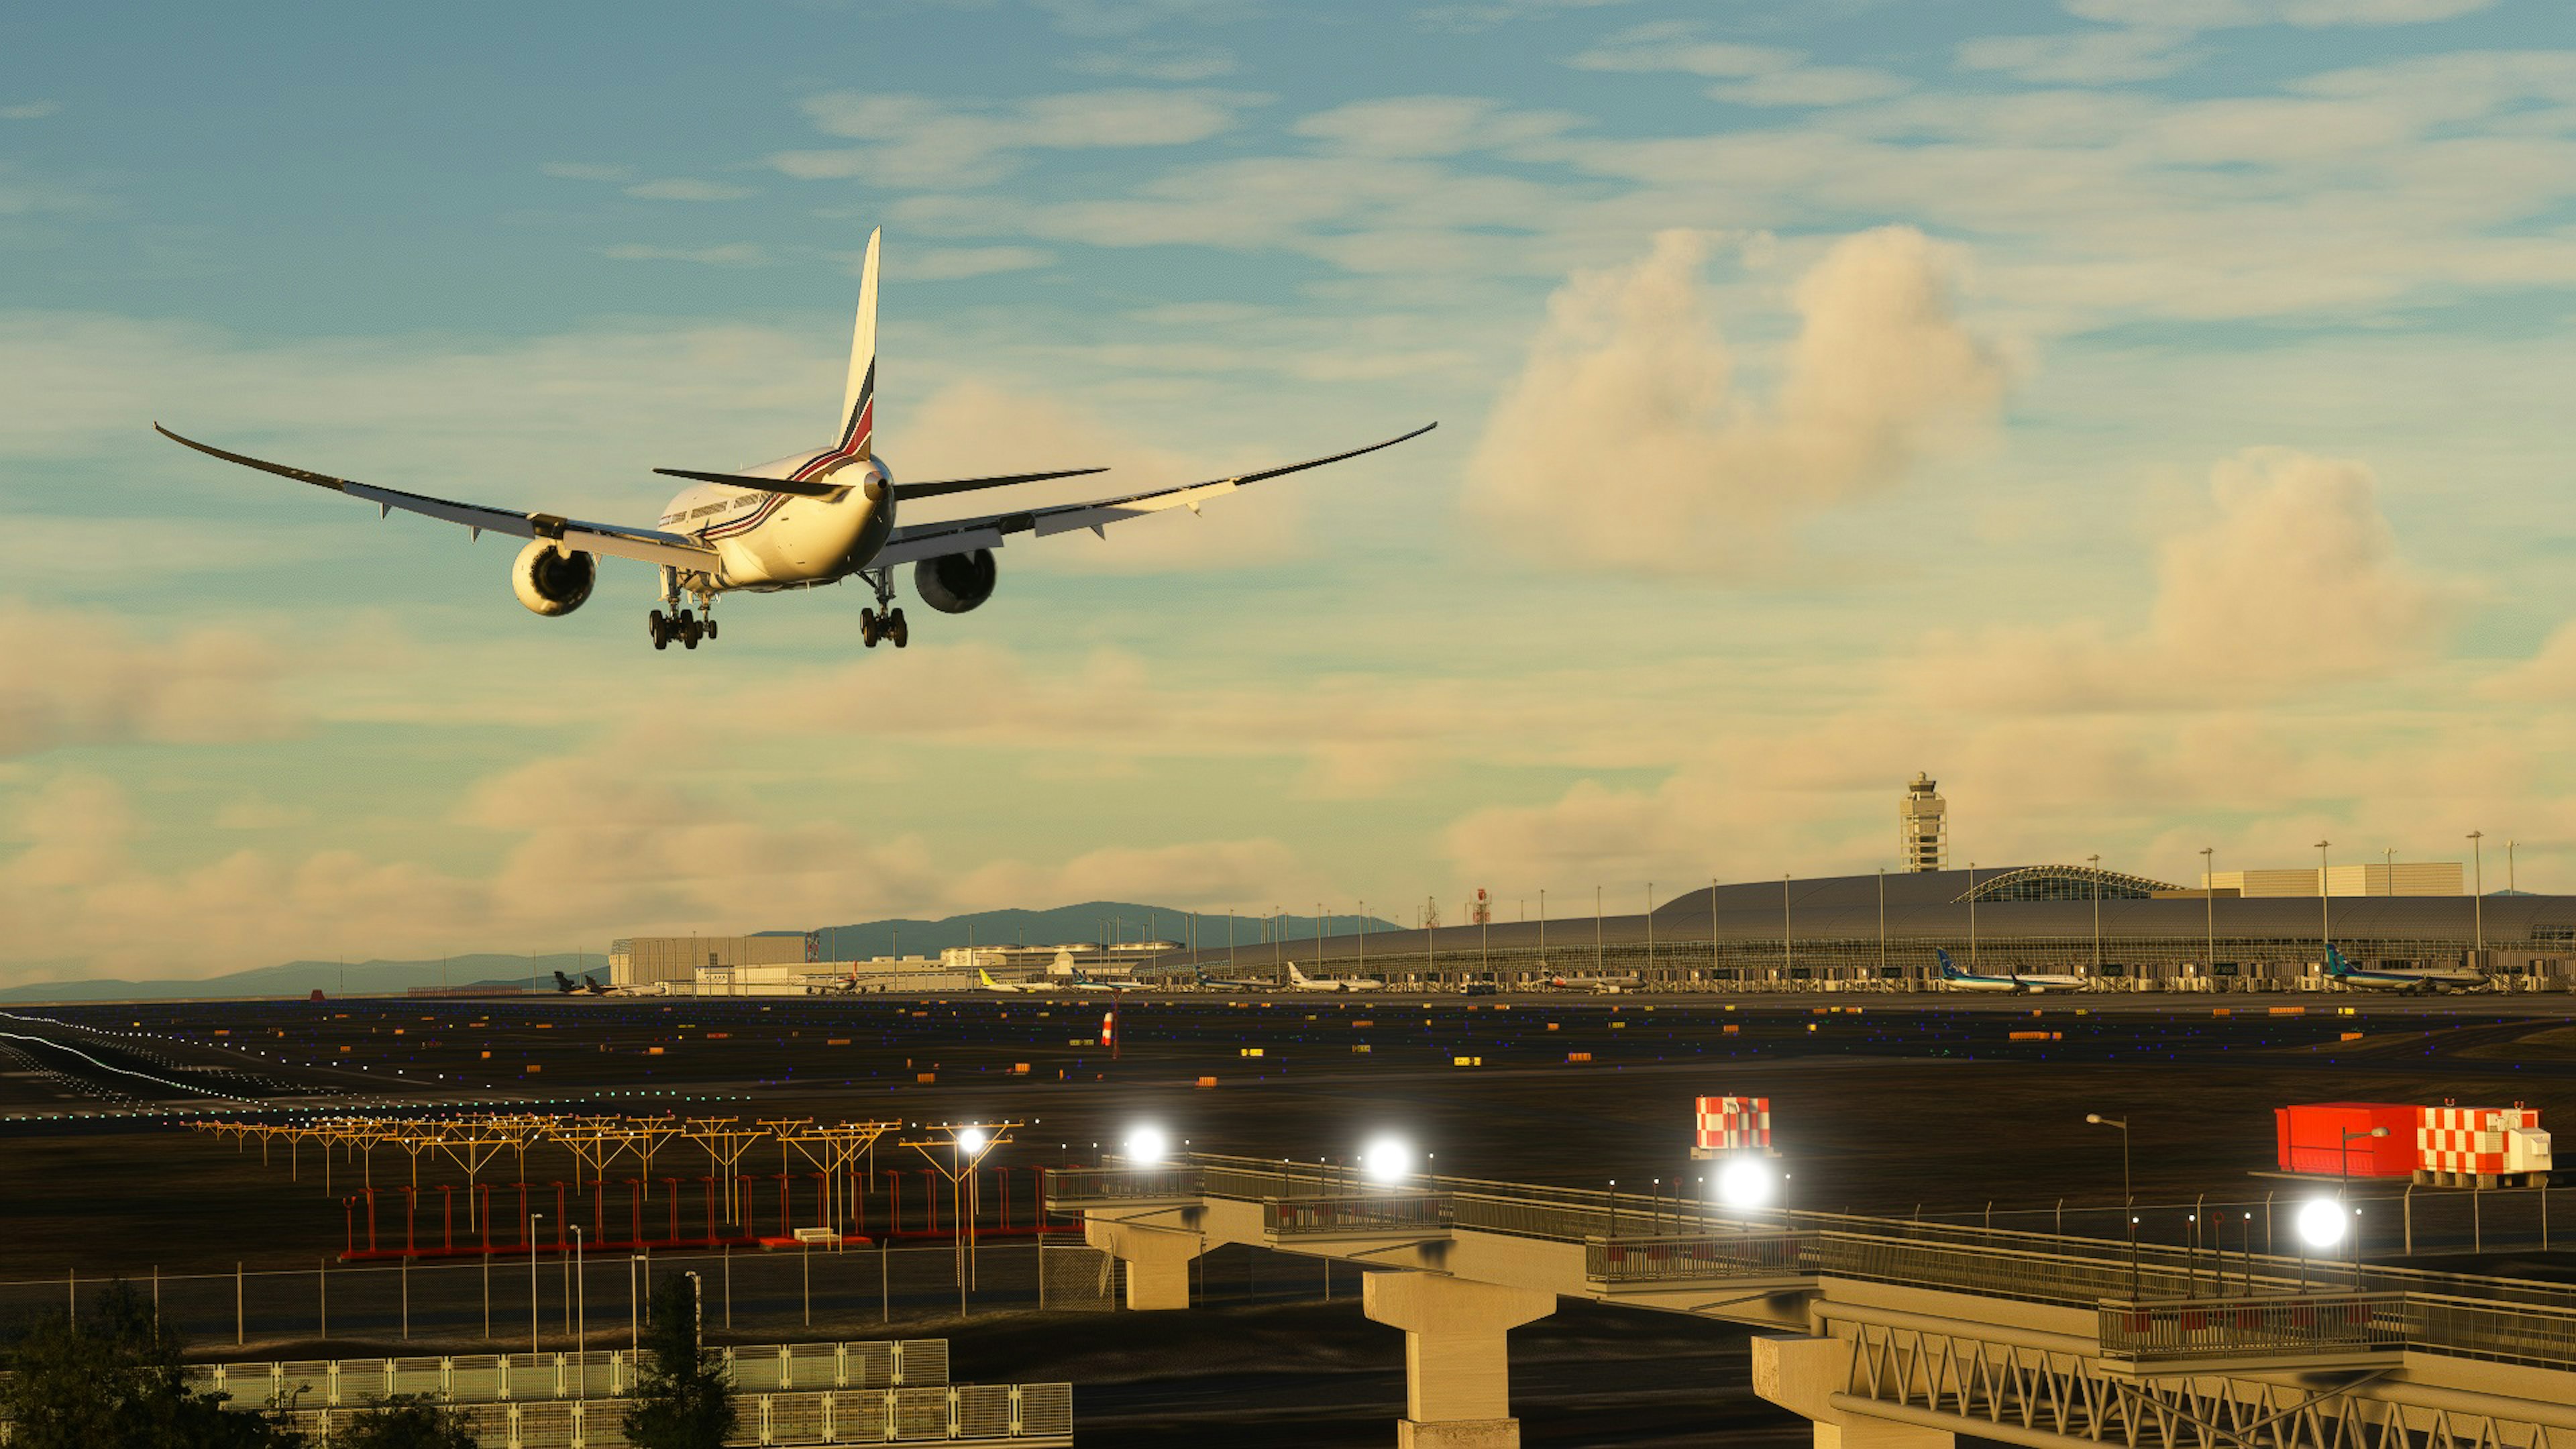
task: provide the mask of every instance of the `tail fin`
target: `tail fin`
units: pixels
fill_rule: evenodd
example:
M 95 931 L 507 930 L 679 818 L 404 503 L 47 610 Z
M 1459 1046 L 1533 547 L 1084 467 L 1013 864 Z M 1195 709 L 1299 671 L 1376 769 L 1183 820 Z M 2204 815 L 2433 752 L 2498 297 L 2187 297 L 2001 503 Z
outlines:
M 1942 974 L 1946 978 L 1955 978 L 1959 973 L 1954 963 L 1945 950 L 1936 947 L 1935 952 Z
M 1289 980 L 1294 984 L 1306 984 L 1309 980 L 1293 962 L 1286 963 Z
M 881 237 L 881 230 L 871 232 L 863 264 L 862 281 L 836 450 L 844 461 L 864 462 L 871 457 L 876 361 L 876 345 Z
M 558 993 L 570 993 L 573 989 L 572 983 L 562 971 L 558 970 L 553 973 Z
M 2334 977 L 2341 977 L 2346 975 L 2353 969 L 2337 950 L 2330 945 L 2326 949 L 2326 959 L 2325 968 L 2328 975 Z

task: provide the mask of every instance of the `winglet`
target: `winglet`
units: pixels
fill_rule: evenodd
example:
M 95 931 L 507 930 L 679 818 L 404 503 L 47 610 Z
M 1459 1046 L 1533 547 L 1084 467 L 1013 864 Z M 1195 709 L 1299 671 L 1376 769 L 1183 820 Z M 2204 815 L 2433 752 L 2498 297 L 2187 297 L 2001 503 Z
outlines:
M 841 409 L 838 452 L 851 461 L 863 462 L 871 457 L 875 380 L 877 319 L 881 250 L 881 229 L 871 231 L 864 258 L 861 287 L 844 398 Z

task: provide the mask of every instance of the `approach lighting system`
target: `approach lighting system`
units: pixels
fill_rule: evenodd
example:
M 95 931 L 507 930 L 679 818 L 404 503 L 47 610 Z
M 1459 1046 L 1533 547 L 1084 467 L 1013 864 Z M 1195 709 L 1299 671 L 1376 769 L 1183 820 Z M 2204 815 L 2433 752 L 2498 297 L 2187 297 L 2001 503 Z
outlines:
M 970 1157 L 982 1152 L 988 1141 L 987 1135 L 982 1129 L 970 1127 L 961 1132 L 957 1138 L 958 1146 Z
M 1127 1157 L 1132 1164 L 1140 1166 L 1158 1166 L 1169 1153 L 1168 1136 L 1160 1128 L 1150 1125 L 1143 1125 L 1132 1130 L 1125 1144 Z
M 1362 1171 L 1374 1183 L 1393 1185 L 1408 1176 L 1412 1168 L 1412 1156 L 1407 1144 L 1392 1136 L 1378 1138 L 1368 1144 L 1361 1156 Z
M 2310 1247 L 2321 1249 L 2332 1247 L 2342 1240 L 2347 1230 L 2345 1209 L 2333 1199 L 2317 1198 L 2302 1205 L 2296 1216 L 2296 1228 L 2303 1242 Z
M 1730 1208 L 1749 1211 L 1768 1206 L 1774 1197 L 1775 1185 L 1771 1169 L 1757 1157 L 1739 1156 L 1728 1161 L 1718 1172 L 1716 1185 L 1720 1201 Z

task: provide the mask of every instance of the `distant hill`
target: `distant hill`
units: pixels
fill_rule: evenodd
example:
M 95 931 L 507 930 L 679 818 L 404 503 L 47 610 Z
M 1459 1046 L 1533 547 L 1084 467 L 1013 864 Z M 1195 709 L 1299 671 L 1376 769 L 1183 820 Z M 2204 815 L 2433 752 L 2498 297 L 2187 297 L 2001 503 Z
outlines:
M 398 994 L 414 987 L 519 985 L 532 989 L 553 990 L 553 971 L 606 973 L 606 957 L 574 952 L 537 956 L 481 953 L 434 960 L 349 962 L 299 961 L 200 979 L 99 979 L 31 984 L 0 990 L 0 1001 L 70 1001 L 167 998 L 186 999 L 306 996 L 316 988 L 330 995 Z
M 1165 940 L 1187 942 L 1194 936 L 1203 950 L 1225 944 L 1229 917 L 1128 902 L 1096 901 L 1041 911 L 1011 909 L 965 914 L 935 920 L 902 918 L 828 927 L 819 932 L 823 960 L 849 960 L 900 954 L 932 954 L 971 943 L 980 945 Z M 1277 919 L 1287 942 L 1315 938 L 1317 917 L 1292 914 Z M 1242 946 L 1264 941 L 1262 918 L 1233 917 L 1233 939 Z M 1324 935 L 1359 931 L 1362 917 L 1331 914 L 1323 918 Z M 1366 921 L 1370 931 L 1399 929 L 1393 923 L 1372 917 Z

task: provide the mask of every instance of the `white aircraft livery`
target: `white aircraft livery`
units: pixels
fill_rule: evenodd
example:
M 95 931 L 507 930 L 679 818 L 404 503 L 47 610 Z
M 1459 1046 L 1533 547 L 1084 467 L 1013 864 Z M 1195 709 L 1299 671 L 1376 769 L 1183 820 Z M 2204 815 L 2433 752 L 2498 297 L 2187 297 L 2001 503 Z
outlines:
M 348 494 L 379 506 L 381 516 L 398 509 L 466 527 L 474 538 L 487 531 L 530 540 L 512 565 L 512 584 L 518 600 L 537 615 L 561 616 L 583 605 L 593 590 L 600 555 L 659 565 L 662 606 L 650 613 L 651 640 L 658 650 L 677 640 L 690 650 L 718 635 L 712 608 L 718 596 L 736 591 L 769 592 L 831 584 L 856 574 L 873 589 L 877 606 L 860 610 L 862 641 L 908 644 L 908 623 L 894 601 L 894 569 L 913 563 L 915 593 L 937 611 L 964 614 L 990 599 L 998 576 L 992 552 L 1018 532 L 1041 537 L 1087 529 L 1105 539 L 1105 526 L 1181 506 L 1197 512 L 1204 501 L 1245 485 L 1361 456 L 1429 432 L 1435 423 L 1381 442 L 1305 462 L 1148 492 L 908 526 L 896 522 L 900 501 L 1101 473 L 1101 467 L 899 484 L 874 448 L 879 233 L 870 234 L 845 391 L 834 443 L 734 473 L 655 468 L 659 474 L 693 480 L 651 527 L 625 526 L 465 503 L 335 477 L 226 451 L 155 426 L 166 438 L 220 459 Z

